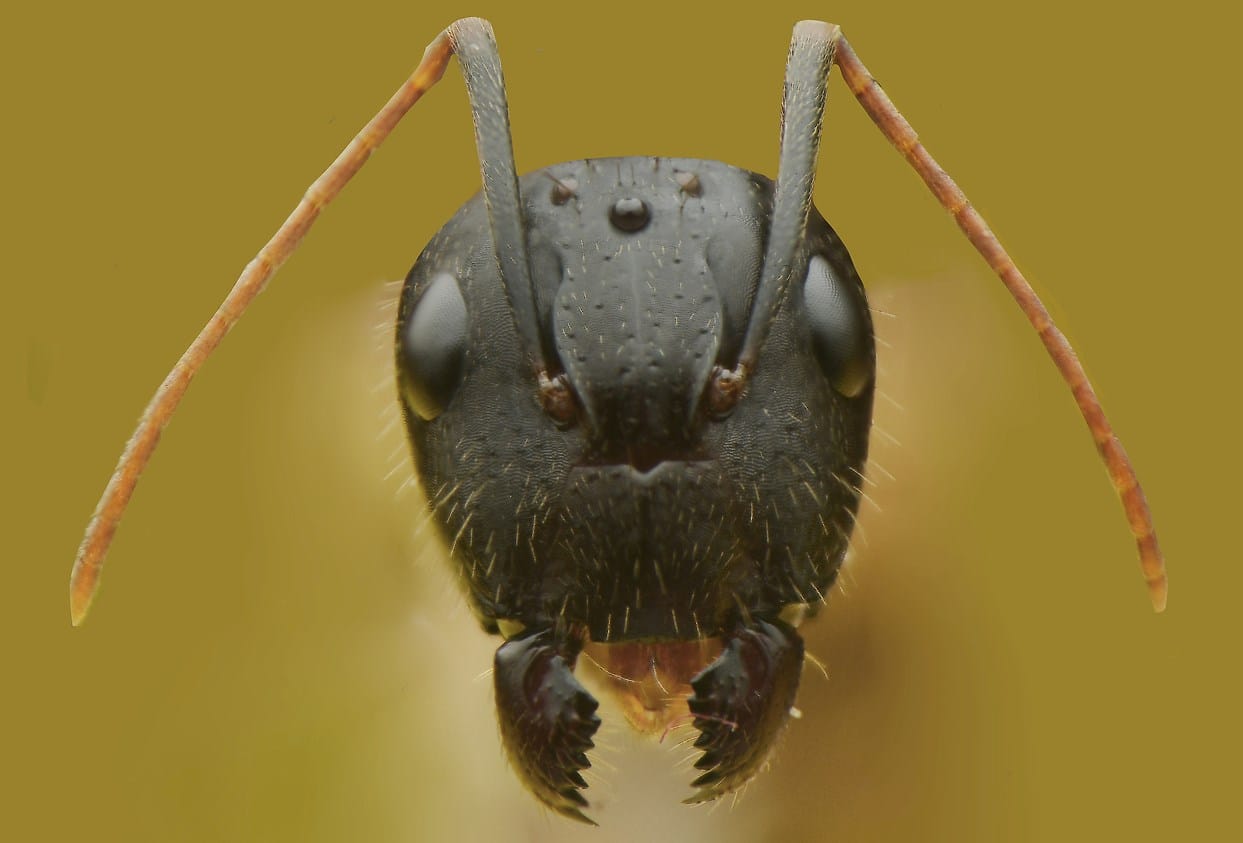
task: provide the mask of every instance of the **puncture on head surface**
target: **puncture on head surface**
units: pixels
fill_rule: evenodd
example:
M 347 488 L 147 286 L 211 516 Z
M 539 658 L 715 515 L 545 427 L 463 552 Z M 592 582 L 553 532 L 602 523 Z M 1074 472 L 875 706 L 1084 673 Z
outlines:
M 787 69 L 777 181 L 714 161 L 629 157 L 566 162 L 519 179 L 514 168 L 503 79 L 490 25 L 463 18 L 434 39 L 411 77 L 314 184 L 290 217 L 254 260 L 149 403 L 90 523 L 71 575 L 71 620 L 80 624 L 94 595 L 104 555 L 141 471 L 194 373 L 331 201 L 406 112 L 442 75 L 453 54 L 461 63 L 470 97 L 485 188 L 436 234 L 409 274 L 401 298 L 395 348 L 400 399 L 417 467 L 442 533 L 452 542 L 472 606 L 486 630 L 503 635 L 494 673 L 500 731 L 518 774 L 542 803 L 585 822 L 582 771 L 598 724 L 595 701 L 572 675 L 580 653 L 604 665 L 636 700 L 644 664 L 662 691 L 675 686 L 700 733 L 696 802 L 738 789 L 761 768 L 792 709 L 804 653 L 795 623 L 820 605 L 841 564 L 860 497 L 849 476 L 863 476 L 875 365 L 870 318 L 861 283 L 840 240 L 810 204 L 829 69 L 835 64 L 866 112 L 915 169 L 1013 294 L 1075 396 L 1126 510 L 1155 609 L 1166 605 L 1165 568 L 1142 491 L 1075 355 L 1024 278 L 957 186 L 932 159 L 835 26 L 806 20 L 795 27 Z M 640 702 L 631 721 L 667 722 L 676 711 Z M 770 510 L 766 503 L 793 486 L 803 490 Z

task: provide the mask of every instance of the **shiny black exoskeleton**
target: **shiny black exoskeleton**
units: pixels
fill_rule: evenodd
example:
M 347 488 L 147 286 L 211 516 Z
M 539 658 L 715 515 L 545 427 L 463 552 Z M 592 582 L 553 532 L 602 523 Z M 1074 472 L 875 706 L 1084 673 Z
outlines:
M 814 211 L 794 267 L 795 283 L 773 326 L 745 393 L 728 412 L 713 410 L 714 372 L 736 358 L 757 289 L 772 197 L 770 180 L 714 161 L 626 158 L 566 163 L 521 179 L 539 332 L 566 383 L 571 412 L 557 416 L 542 404 L 540 384 L 524 354 L 497 269 L 482 196 L 469 201 L 427 246 L 406 281 L 397 329 L 399 377 L 418 473 L 435 508 L 435 519 L 460 564 L 473 606 L 487 629 L 514 635 L 498 652 L 496 677 L 502 732 L 537 793 L 559 808 L 578 797 L 576 773 L 594 727 L 594 704 L 569 673 L 584 635 L 597 642 L 718 636 L 740 644 L 702 675 L 692 705 L 719 708 L 707 729 L 751 719 L 765 728 L 720 736 L 722 765 L 700 783 L 717 791 L 750 775 L 790 704 L 802 659 L 797 637 L 778 617 L 786 606 L 817 605 L 835 578 L 852 527 L 870 422 L 874 350 L 862 285 L 839 238 Z M 735 661 L 793 673 L 776 681 L 789 692 L 766 700 L 781 716 L 740 717 L 745 687 L 717 701 L 713 677 L 738 671 Z M 645 224 L 617 225 L 617 206 L 644 207 Z
M 677 654 L 676 642 L 713 641 L 718 649 L 685 682 L 702 755 L 695 802 L 714 798 L 748 781 L 766 760 L 794 702 L 804 650 L 792 622 L 820 606 L 842 563 L 858 503 L 872 407 L 875 350 L 864 289 L 840 240 L 809 202 L 831 44 L 792 48 L 784 109 L 782 171 L 777 181 L 715 161 L 640 157 L 574 161 L 514 177 L 501 79 L 489 35 L 456 47 L 472 98 L 485 187 L 435 235 L 409 274 L 401 298 L 396 339 L 399 390 L 419 476 L 483 628 L 506 637 L 494 660 L 496 699 L 503 740 L 519 774 L 539 799 L 564 814 L 585 820 L 582 770 L 598 726 L 597 702 L 572 675 L 583 646 L 647 647 Z

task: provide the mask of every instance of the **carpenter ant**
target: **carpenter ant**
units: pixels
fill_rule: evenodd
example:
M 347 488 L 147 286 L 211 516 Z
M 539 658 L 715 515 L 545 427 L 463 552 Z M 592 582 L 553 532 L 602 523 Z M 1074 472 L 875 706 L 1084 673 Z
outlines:
M 820 607 L 841 566 L 859 503 L 871 421 L 875 366 L 872 324 L 862 285 L 843 244 L 810 202 L 830 67 L 836 65 L 862 106 L 920 175 L 1013 294 L 1075 395 L 1127 512 L 1155 609 L 1165 605 L 1164 566 L 1139 484 L 1072 350 L 1023 277 L 960 190 L 930 156 L 835 26 L 809 20 L 796 25 L 788 60 L 777 180 L 713 161 L 639 157 L 573 161 L 518 178 L 513 161 L 504 82 L 490 25 L 464 18 L 436 36 L 413 75 L 310 189 L 293 214 L 257 256 L 151 401 L 88 527 L 71 578 L 71 613 L 76 625 L 90 606 L 105 553 L 135 482 L 194 373 L 328 204 L 406 112 L 458 56 L 471 102 L 484 188 L 437 233 L 415 263 L 402 290 L 395 340 L 398 392 L 419 476 L 483 628 L 505 637 L 495 657 L 494 680 L 501 735 L 518 774 L 539 800 L 564 815 L 588 822 L 582 775 L 598 724 L 597 703 L 572 674 L 583 652 L 620 680 L 632 723 L 657 730 L 681 714 L 699 730 L 695 803 L 736 790 L 762 768 L 793 707 L 804 655 L 796 624 Z

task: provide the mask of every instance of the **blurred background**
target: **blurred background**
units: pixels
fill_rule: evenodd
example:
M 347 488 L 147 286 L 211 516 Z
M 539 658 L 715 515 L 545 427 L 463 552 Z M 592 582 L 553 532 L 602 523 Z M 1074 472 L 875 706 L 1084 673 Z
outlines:
M 3 38 L 6 306 L 3 344 L 7 559 L 1 598 L 0 837 L 16 840 L 968 840 L 1223 839 L 1238 835 L 1240 563 L 1231 510 L 1239 502 L 1238 265 L 1231 248 L 1239 221 L 1235 20 L 1200 0 L 1130 17 L 1081 3 L 808 4 L 773 0 L 745 13 L 716 11 L 716 4 L 457 3 L 255 4 L 228 0 L 197 7 L 123 0 L 10 9 Z M 792 22 L 814 16 L 840 23 L 865 62 L 1002 237 L 1079 350 L 1142 477 L 1171 566 L 1170 610 L 1152 614 L 1122 513 L 1072 401 L 1021 315 L 932 198 L 834 80 L 815 201 L 849 246 L 872 295 L 884 341 L 870 497 L 844 584 L 805 636 L 827 673 L 804 671 L 800 710 L 774 763 L 736 802 L 688 809 L 689 748 L 638 741 L 613 716 L 596 755 L 593 832 L 544 813 L 521 789 L 500 751 L 487 672 L 496 642 L 478 631 L 421 516 L 396 418 L 386 346 L 393 290 L 429 237 L 479 186 L 468 108 L 456 66 L 375 156 L 199 377 L 144 478 L 113 548 L 100 599 L 83 629 L 69 628 L 65 583 L 84 526 L 146 399 L 244 266 L 320 171 L 404 78 L 440 27 L 468 12 L 493 19 L 505 62 L 520 170 L 593 155 L 696 155 L 774 174 L 782 71 Z

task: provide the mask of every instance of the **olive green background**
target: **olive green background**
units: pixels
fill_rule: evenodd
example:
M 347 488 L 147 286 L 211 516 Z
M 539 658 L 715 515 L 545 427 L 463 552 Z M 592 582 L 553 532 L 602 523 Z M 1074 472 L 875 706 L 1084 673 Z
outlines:
M 4 577 L 0 592 L 0 836 L 12 840 L 969 840 L 1226 839 L 1240 834 L 1239 504 L 1237 20 L 1198 0 L 1121 14 L 1081 2 L 761 3 L 749 8 L 677 3 L 209 4 L 191 7 L 127 1 L 9 9 L 3 34 L 4 152 Z M 84 628 L 69 628 L 65 584 L 81 532 L 142 404 L 248 260 L 326 164 L 408 73 L 438 29 L 467 12 L 493 18 L 506 67 L 520 170 L 587 156 L 666 153 L 716 159 L 774 173 L 781 78 L 791 24 L 806 16 L 833 20 L 1013 251 L 1082 355 L 1144 480 L 1171 567 L 1169 612 L 1151 613 L 1123 516 L 1076 410 L 1026 323 L 947 218 L 835 79 L 815 201 L 849 245 L 873 297 L 884 348 L 874 450 L 879 470 L 848 575 L 806 637 L 829 677 L 805 670 L 800 709 L 772 766 L 732 807 L 686 808 L 689 748 L 636 742 L 616 717 L 602 734 L 592 798 L 603 829 L 591 832 L 541 812 L 506 767 L 491 712 L 491 641 L 476 629 L 420 516 L 393 411 L 382 303 L 434 230 L 479 187 L 467 106 L 456 67 L 416 109 L 320 224 L 196 382 L 143 481 L 112 552 L 101 596 Z

